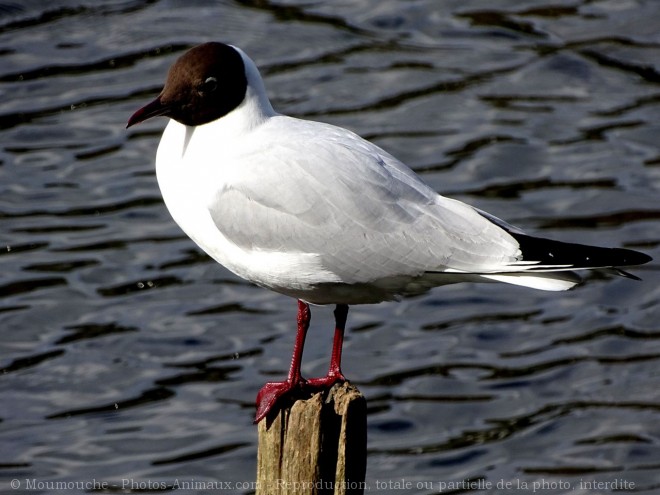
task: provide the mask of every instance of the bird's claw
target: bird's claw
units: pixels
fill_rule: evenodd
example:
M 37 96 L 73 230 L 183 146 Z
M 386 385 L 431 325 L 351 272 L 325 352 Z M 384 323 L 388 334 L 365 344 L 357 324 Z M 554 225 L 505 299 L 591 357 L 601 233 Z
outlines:
M 347 381 L 342 372 L 331 372 L 323 377 L 306 380 L 301 378 L 297 381 L 268 382 L 262 387 L 257 395 L 256 402 L 256 411 L 254 423 L 256 424 L 269 415 L 275 406 L 284 399 L 298 393 L 302 394 L 307 393 L 313 393 L 322 390 L 328 390 L 335 384 Z
M 254 423 L 258 423 L 267 416 L 275 405 L 281 398 L 291 394 L 296 389 L 300 389 L 304 383 L 302 380 L 297 382 L 290 381 L 277 382 L 268 382 L 261 388 L 257 396 L 256 403 L 257 408 Z

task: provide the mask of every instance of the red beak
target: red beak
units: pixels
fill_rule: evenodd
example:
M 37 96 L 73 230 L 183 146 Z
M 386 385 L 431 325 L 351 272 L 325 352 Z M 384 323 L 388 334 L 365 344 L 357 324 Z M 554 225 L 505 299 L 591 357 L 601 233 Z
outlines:
M 136 111 L 129 119 L 126 128 L 127 128 L 153 117 L 158 116 L 168 115 L 170 111 L 170 107 L 168 105 L 164 105 L 159 96 L 157 98 L 145 106 Z

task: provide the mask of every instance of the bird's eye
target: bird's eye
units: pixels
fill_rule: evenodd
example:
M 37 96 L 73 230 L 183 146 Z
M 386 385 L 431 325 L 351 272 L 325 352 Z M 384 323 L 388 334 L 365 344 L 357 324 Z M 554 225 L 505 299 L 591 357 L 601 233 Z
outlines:
M 214 77 L 208 77 L 199 87 L 200 94 L 201 93 L 209 93 L 215 91 L 217 87 L 217 79 Z

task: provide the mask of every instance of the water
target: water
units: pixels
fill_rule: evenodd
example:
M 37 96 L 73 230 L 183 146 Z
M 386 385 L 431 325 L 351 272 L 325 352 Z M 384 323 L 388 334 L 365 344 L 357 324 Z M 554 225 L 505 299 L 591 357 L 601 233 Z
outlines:
M 659 258 L 660 5 L 656 0 L 602 1 L 281 1 L 26 1 L 0 3 L 0 299 L 0 488 L 8 493 L 13 479 L 36 493 L 55 493 L 46 483 L 98 481 L 108 486 L 71 486 L 69 494 L 95 490 L 132 492 L 185 482 L 220 480 L 222 493 L 251 493 L 256 469 L 256 428 L 251 424 L 256 392 L 264 382 L 286 374 L 293 340 L 295 302 L 242 282 L 201 254 L 171 220 L 160 198 L 152 165 L 164 119 L 124 130 L 128 116 L 158 93 L 169 64 L 188 47 L 207 40 L 226 40 L 244 48 L 260 65 L 275 107 L 282 112 L 349 127 L 405 160 L 439 191 L 489 211 L 529 231 L 564 240 L 637 248 Z M 534 482 L 547 493 L 602 493 L 606 482 L 640 493 L 660 492 L 659 276 L 656 263 L 634 270 L 643 283 L 593 273 L 583 285 L 567 293 L 544 293 L 495 284 L 446 287 L 400 303 L 351 308 L 343 369 L 369 399 L 368 484 L 370 493 L 433 493 L 481 488 L 460 482 L 477 481 L 490 493 L 530 492 Z M 315 308 L 303 371 L 310 376 L 324 373 L 331 343 L 332 308 Z

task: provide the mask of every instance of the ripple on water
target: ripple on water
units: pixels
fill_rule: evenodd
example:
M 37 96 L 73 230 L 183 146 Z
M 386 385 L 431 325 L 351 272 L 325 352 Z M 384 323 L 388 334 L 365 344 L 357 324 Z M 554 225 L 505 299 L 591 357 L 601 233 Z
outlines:
M 259 64 L 276 107 L 283 112 L 349 127 L 384 147 L 416 169 L 432 187 L 531 230 L 559 239 L 638 248 L 653 254 L 659 244 L 657 108 L 659 13 L 657 2 L 502 3 L 374 0 L 342 3 L 192 2 L 27 0 L 0 3 L 0 94 L 5 95 L 0 113 L 0 395 L 1 477 L 72 481 L 87 479 L 169 482 L 178 477 L 248 481 L 255 478 L 256 433 L 252 423 L 254 395 L 264 381 L 287 373 L 296 304 L 237 279 L 199 252 L 170 219 L 161 199 L 152 165 L 163 121 L 125 131 L 126 117 L 158 93 L 169 63 L 189 46 L 215 37 L 244 47 Z M 436 482 L 454 480 L 569 481 L 576 490 L 581 480 L 633 480 L 639 491 L 658 487 L 658 304 L 660 289 L 654 264 L 635 271 L 643 283 L 595 274 L 571 293 L 540 293 L 496 285 L 446 287 L 399 303 L 351 308 L 343 369 L 368 397 L 369 441 L 368 483 L 399 478 Z M 303 366 L 309 377 L 325 371 L 331 339 L 331 308 L 315 308 Z

